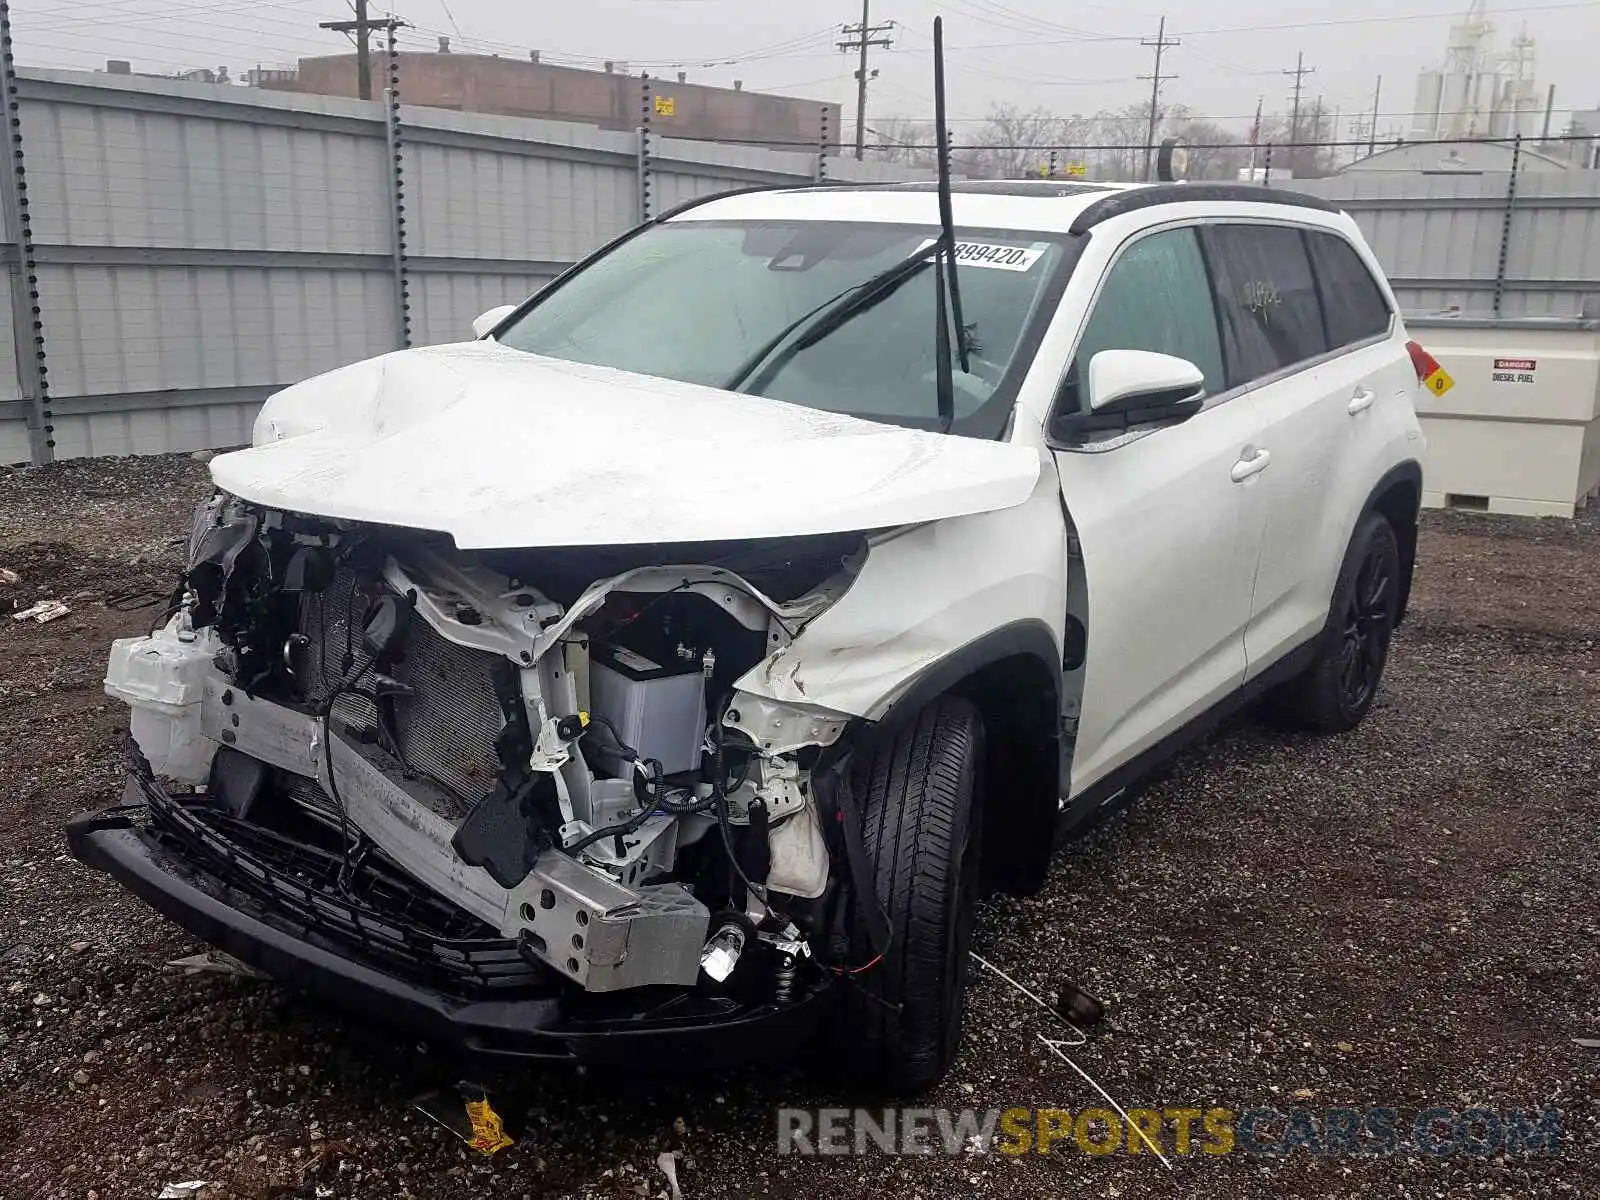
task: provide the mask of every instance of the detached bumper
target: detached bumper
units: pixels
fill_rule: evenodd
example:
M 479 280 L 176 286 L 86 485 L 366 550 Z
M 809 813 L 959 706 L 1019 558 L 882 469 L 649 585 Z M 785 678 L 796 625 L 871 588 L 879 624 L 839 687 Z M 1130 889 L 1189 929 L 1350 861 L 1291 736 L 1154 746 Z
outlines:
M 832 1009 L 833 989 L 825 985 L 787 1005 L 748 1006 L 716 997 L 656 988 L 592 998 L 554 976 L 535 987 L 516 987 L 514 996 L 472 995 L 419 980 L 363 958 L 302 919 L 290 922 L 194 859 L 182 843 L 143 821 L 150 808 L 137 797 L 156 785 L 130 777 L 128 803 L 72 818 L 65 827 L 72 856 L 112 877 L 194 936 L 287 984 L 370 1021 L 445 1047 L 472 1061 L 502 1067 L 539 1061 L 646 1069 L 692 1064 L 702 1069 L 797 1053 Z

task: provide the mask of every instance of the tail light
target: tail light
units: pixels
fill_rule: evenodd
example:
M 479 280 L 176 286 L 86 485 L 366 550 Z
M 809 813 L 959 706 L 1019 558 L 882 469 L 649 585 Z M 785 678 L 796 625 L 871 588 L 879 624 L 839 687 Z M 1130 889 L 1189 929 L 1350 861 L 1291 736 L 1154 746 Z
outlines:
M 1419 384 L 1425 384 L 1431 376 L 1441 369 L 1441 364 L 1427 351 L 1414 341 L 1408 341 L 1406 347 L 1414 367 Z

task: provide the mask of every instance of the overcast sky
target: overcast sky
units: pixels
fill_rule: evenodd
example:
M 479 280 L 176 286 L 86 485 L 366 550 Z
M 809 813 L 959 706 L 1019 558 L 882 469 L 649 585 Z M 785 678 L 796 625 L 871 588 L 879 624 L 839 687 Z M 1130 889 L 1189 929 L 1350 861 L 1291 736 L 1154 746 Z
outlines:
M 952 118 L 961 122 L 977 120 L 995 103 L 1041 106 L 1063 115 L 1116 107 L 1148 96 L 1152 51 L 1139 40 L 1153 37 L 1163 8 L 1169 34 L 1183 43 L 1166 51 L 1164 99 L 1245 129 L 1261 95 L 1268 111 L 1286 111 L 1297 51 L 1305 53 L 1307 105 L 1319 98 L 1346 119 L 1371 108 L 1376 75 L 1383 75 L 1380 132 L 1408 130 L 1417 71 L 1442 61 L 1450 24 L 1467 0 L 1233 0 L 1138 0 L 1144 6 L 1032 0 L 872 0 L 872 22 L 895 22 L 890 51 L 873 50 L 872 65 L 882 70 L 869 99 L 868 126 L 875 116 L 931 115 L 929 48 L 933 15 L 945 16 Z M 860 20 L 860 4 L 842 0 L 806 4 L 783 0 L 373 0 L 374 13 L 395 2 L 395 12 L 415 27 L 401 36 L 403 47 L 431 49 L 446 34 L 456 49 L 521 57 L 538 47 L 549 61 L 598 66 L 607 57 L 659 75 L 686 68 L 692 80 L 724 85 L 741 78 L 746 87 L 838 102 L 854 114 L 853 62 L 835 49 L 841 23 Z M 96 69 L 109 57 L 132 59 L 136 70 L 168 71 L 204 66 L 288 65 L 301 55 L 336 52 L 348 44 L 316 23 L 350 16 L 349 0 L 274 0 L 13 0 L 16 55 L 23 64 Z M 1556 132 L 1570 110 L 1600 107 L 1600 0 L 1491 0 L 1492 42 L 1504 49 L 1524 25 L 1536 40 L 1538 87 L 1556 86 Z

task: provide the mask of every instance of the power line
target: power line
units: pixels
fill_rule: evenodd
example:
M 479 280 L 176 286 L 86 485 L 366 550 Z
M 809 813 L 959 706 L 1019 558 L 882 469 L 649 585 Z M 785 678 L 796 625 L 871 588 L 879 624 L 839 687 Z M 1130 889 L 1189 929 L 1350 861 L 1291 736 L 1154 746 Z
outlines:
M 990 65 L 992 70 L 984 70 L 962 61 L 948 60 L 947 67 L 981 78 L 1000 79 L 1013 83 L 1024 83 L 1038 87 L 1087 86 L 1108 86 L 1127 82 L 1125 76 L 1096 79 L 1072 79 L 1050 78 L 1022 71 L 1013 63 L 1001 63 L 978 54 L 968 55 Z M 931 53 L 931 46 L 907 29 L 901 29 L 899 36 L 904 46 L 915 51 Z M 885 78 L 879 82 L 891 82 Z
M 1126 143 L 1106 144 L 1061 141 L 1056 143 L 953 143 L 954 151 L 1074 151 L 1086 154 L 1143 151 L 1147 145 L 1143 141 Z M 1590 134 L 1565 134 L 1537 139 L 1502 137 L 1410 139 L 1402 137 L 1380 139 L 1379 145 L 1386 148 L 1476 145 L 1513 145 L 1516 141 L 1546 143 L 1591 142 L 1595 139 Z M 738 138 L 698 138 L 675 135 L 675 140 L 734 145 L 816 149 L 816 140 Z M 1261 144 L 1274 150 L 1364 148 L 1369 144 L 1366 137 L 1352 140 L 1328 140 L 1299 142 L 1267 141 Z M 1187 149 L 1248 152 L 1252 147 L 1246 141 L 1233 140 L 1224 142 L 1185 142 Z M 935 142 L 895 142 L 889 148 L 933 151 L 939 148 Z
M 868 48 L 875 46 L 887 49 L 892 45 L 889 34 L 894 28 L 894 21 L 875 26 L 870 23 L 870 0 L 862 0 L 862 16 L 859 25 L 845 25 L 842 31 L 847 37 L 837 44 L 841 51 L 859 50 L 859 61 L 856 73 L 857 85 L 857 111 L 855 156 L 858 161 L 863 160 L 865 145 L 865 114 L 868 80 Z
M 1073 125 L 1087 125 L 1126 122 L 1131 119 L 1129 113 L 1100 112 L 1051 118 Z M 1220 113 L 1190 112 L 1185 114 L 1185 119 L 1200 121 L 1250 121 L 1255 113 Z M 1433 115 L 1432 111 L 1398 110 L 1386 110 L 1378 114 L 1381 119 L 1394 120 Z M 927 103 L 926 98 L 885 76 L 877 82 L 901 92 L 922 105 Z M 959 116 L 946 118 L 949 124 L 980 124 L 992 121 L 993 115 Z M 1557 116 L 1593 111 L 1587 108 L 1555 106 L 1551 112 Z M 1174 77 L 1164 75 L 1164 79 Z
M 141 59 L 141 65 L 168 66 L 179 68 L 193 65 L 193 60 L 214 53 L 219 47 L 226 48 L 254 61 L 260 61 L 263 49 L 291 58 L 296 52 L 285 47 L 278 36 L 266 30 L 251 30 L 249 26 L 235 25 L 230 29 L 261 33 L 262 38 L 248 41 L 209 34 L 190 34 L 179 31 L 162 31 L 162 44 L 192 55 L 189 59 L 161 58 L 145 54 Z M 26 36 L 19 41 L 17 48 L 20 57 L 30 60 L 36 47 L 68 51 L 80 57 L 80 63 L 68 69 L 82 70 L 81 57 L 101 53 L 105 44 L 100 41 L 86 41 L 81 34 L 71 33 L 65 36 L 73 40 L 62 41 L 51 37 Z M 302 26 L 300 53 L 304 52 L 304 34 Z M 193 52 L 185 50 L 186 45 L 197 47 Z
M 598 56 L 555 50 L 542 51 L 541 60 L 560 65 L 596 67 L 607 61 L 625 61 L 640 68 L 660 69 L 707 68 L 745 64 L 758 61 L 815 57 L 833 57 L 836 51 L 822 51 L 822 47 L 836 34 L 836 27 L 829 27 L 760 47 L 717 58 L 643 59 L 617 55 Z M 458 37 L 461 44 L 491 52 L 502 51 L 522 58 L 529 46 L 462 34 Z M 413 24 L 416 33 L 434 36 L 448 35 L 448 31 Z M 816 46 L 819 53 L 805 52 Z
M 1157 38 L 1153 39 L 1143 39 L 1140 44 L 1154 49 L 1154 65 L 1152 74 L 1138 76 L 1153 81 L 1143 169 L 1143 178 L 1148 182 L 1151 171 L 1151 163 L 1160 108 L 1160 94 L 1163 81 L 1162 66 L 1163 53 L 1166 48 L 1179 46 L 1181 42 L 1177 39 L 1168 39 L 1165 34 L 1166 17 L 1162 16 L 1159 21 Z M 1165 78 L 1177 78 L 1174 74 Z
M 450 7 L 447 0 L 440 0 L 441 6 L 455 34 L 458 38 L 462 37 L 462 32 Z
M 186 20 L 198 15 L 221 12 L 238 13 L 238 3 L 215 3 L 205 6 L 132 13 L 120 11 L 61 16 L 62 12 L 70 10 L 59 7 L 52 9 L 43 21 L 28 23 L 27 31 L 50 30 L 66 30 L 74 27 L 127 26 L 166 20 Z M 287 4 L 267 3 L 253 6 L 295 13 L 296 17 L 305 18 L 314 14 Z M 305 27 L 297 20 L 293 26 L 299 30 Z M 288 25 L 287 21 L 280 19 L 275 23 Z M 260 17 L 254 12 L 245 15 Z
M 1285 31 L 1423 20 L 1437 20 L 1459 17 L 1459 10 L 1390 14 L 1368 17 L 1334 18 L 1266 24 L 1241 25 L 1179 30 L 1176 35 L 1187 38 L 1226 34 Z M 1083 34 L 1022 42 L 992 43 L 947 47 L 951 53 L 980 50 L 1027 48 L 1064 43 L 1134 43 L 1142 40 L 1138 34 Z M 1560 0 L 1556 2 L 1495 9 L 1495 15 L 1501 17 L 1525 13 L 1593 8 L 1593 0 Z

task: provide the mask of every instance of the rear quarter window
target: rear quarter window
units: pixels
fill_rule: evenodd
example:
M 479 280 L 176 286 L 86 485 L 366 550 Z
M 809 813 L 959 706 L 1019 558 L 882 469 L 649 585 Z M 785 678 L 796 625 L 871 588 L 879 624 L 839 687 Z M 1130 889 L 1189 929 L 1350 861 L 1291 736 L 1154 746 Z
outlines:
M 1331 233 L 1307 231 L 1305 235 L 1317 281 L 1330 343 L 1336 348 L 1385 334 L 1390 327 L 1391 311 L 1380 286 L 1354 247 L 1343 238 Z

